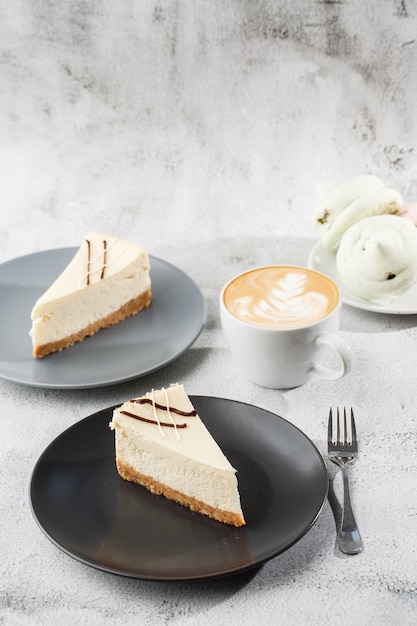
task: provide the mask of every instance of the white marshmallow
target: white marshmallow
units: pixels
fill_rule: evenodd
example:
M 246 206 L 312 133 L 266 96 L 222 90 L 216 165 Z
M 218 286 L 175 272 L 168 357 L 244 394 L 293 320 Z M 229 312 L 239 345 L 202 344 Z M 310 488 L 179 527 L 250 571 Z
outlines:
M 417 279 L 417 228 L 408 220 L 396 215 L 379 215 L 369 217 L 354 224 L 343 234 L 336 257 L 336 262 L 340 277 L 352 293 L 369 300 L 378 300 L 397 295 L 407 290 Z
M 318 189 L 320 197 L 320 207 L 316 214 L 316 224 L 321 243 L 326 249 L 336 251 L 343 233 L 352 225 L 358 221 L 372 215 L 393 214 L 399 213 L 403 204 L 402 196 L 398 191 L 385 187 L 381 179 L 372 175 L 363 175 L 351 179 L 335 187 L 331 188 L 321 186 Z

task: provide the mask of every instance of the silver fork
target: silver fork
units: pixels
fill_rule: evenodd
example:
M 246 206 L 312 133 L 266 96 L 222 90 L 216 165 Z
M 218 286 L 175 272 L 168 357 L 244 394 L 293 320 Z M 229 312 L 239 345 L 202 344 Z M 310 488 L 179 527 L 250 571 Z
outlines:
M 348 466 L 355 461 L 358 455 L 358 448 L 355 424 L 353 410 L 350 410 L 350 435 L 348 431 L 348 422 L 345 407 L 343 411 L 343 425 L 341 421 L 338 407 L 337 409 L 336 424 L 336 429 L 333 428 L 333 422 L 332 409 L 330 409 L 328 425 L 328 454 L 330 459 L 341 468 L 343 478 L 344 498 L 342 513 L 341 525 L 338 533 L 338 543 L 340 548 L 344 553 L 351 554 L 356 554 L 362 551 L 363 545 L 361 537 L 353 514 L 349 490 L 348 471 Z

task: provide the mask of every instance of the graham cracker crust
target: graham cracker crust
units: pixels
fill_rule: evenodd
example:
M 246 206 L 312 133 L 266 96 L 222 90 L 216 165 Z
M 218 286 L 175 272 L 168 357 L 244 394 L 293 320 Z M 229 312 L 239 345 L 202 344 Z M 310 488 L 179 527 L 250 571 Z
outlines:
M 130 316 L 134 315 L 144 308 L 148 307 L 151 304 L 152 294 L 150 289 L 137 297 L 124 304 L 121 308 L 105 317 L 89 325 L 85 328 L 69 336 L 57 341 L 38 346 L 34 346 L 33 351 L 33 357 L 38 358 L 42 358 L 52 353 L 60 351 L 89 336 L 93 335 L 100 330 L 117 324 Z
M 136 483 L 144 487 L 156 495 L 162 495 L 169 499 L 189 508 L 192 510 L 205 515 L 220 522 L 238 527 L 245 525 L 244 519 L 242 515 L 221 510 L 204 503 L 194 498 L 181 493 L 157 481 L 150 477 L 136 471 L 130 465 L 125 463 L 119 459 L 116 459 L 117 470 L 120 476 L 125 480 Z

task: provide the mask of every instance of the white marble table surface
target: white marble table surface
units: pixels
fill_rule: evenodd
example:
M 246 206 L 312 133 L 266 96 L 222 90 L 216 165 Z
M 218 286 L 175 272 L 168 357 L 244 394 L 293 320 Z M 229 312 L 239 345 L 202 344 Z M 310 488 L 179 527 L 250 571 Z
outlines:
M 34 388 L 0 380 L 3 453 L 0 457 L 0 623 L 7 625 L 163 625 L 305 624 L 412 625 L 417 620 L 417 410 L 416 389 L 417 317 L 377 314 L 343 306 L 341 329 L 357 357 L 353 373 L 338 382 L 311 381 L 302 387 L 284 392 L 262 389 L 244 379 L 232 362 L 220 329 L 217 300 L 222 283 L 241 269 L 264 263 L 306 263 L 315 238 L 312 216 L 316 201 L 315 182 L 336 182 L 365 171 L 375 173 L 402 192 L 406 201 L 416 200 L 417 8 L 407 0 L 342 2 L 199 0 L 110 2 L 22 0 L 18 3 L 0 2 L 0 263 L 37 250 L 79 245 L 88 230 L 99 229 L 131 239 L 187 272 L 201 287 L 208 304 L 207 325 L 193 346 L 178 360 L 159 371 L 136 380 L 104 388 L 67 391 Z M 354 407 L 360 439 L 360 459 L 351 471 L 352 498 L 365 545 L 364 553 L 349 558 L 336 548 L 334 515 L 327 499 L 317 523 L 295 546 L 251 573 L 218 581 L 161 583 L 119 577 L 86 566 L 61 552 L 41 533 L 31 514 L 27 490 L 34 464 L 47 445 L 66 428 L 95 411 L 172 381 L 183 381 L 189 393 L 231 398 L 269 409 L 298 426 L 323 450 L 329 406 L 346 405 Z M 341 496 L 340 475 L 334 475 L 334 494 Z

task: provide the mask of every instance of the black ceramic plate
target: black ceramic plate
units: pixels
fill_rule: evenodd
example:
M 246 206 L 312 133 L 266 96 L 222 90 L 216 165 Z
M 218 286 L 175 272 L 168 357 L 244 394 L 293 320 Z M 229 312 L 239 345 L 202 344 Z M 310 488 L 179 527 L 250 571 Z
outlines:
M 114 433 L 107 427 L 112 415 L 112 408 L 107 408 L 84 419 L 65 431 L 48 446 L 34 468 L 30 489 L 32 512 L 40 527 L 53 543 L 69 555 L 86 564 L 111 573 L 137 578 L 164 581 L 206 579 L 237 573 L 261 564 L 286 550 L 301 538 L 317 519 L 327 495 L 328 479 L 325 463 L 316 447 L 298 428 L 282 418 L 262 409 L 232 400 L 201 396 L 191 396 L 192 402 L 214 437 L 237 470 L 242 504 L 247 526 L 239 528 L 224 525 L 121 479 L 116 472 L 114 457 Z
M 147 374 L 168 364 L 184 353 L 198 337 L 205 324 L 206 316 L 206 306 L 202 293 L 194 281 L 180 269 L 161 259 L 151 256 L 152 303 L 150 307 L 114 326 L 103 330 L 66 350 L 38 360 L 32 357 L 32 344 L 29 334 L 31 325 L 30 314 L 35 301 L 63 270 L 76 252 L 77 248 L 63 248 L 36 253 L 20 257 L 0 265 L 0 377 L 14 382 L 39 387 L 70 389 L 97 387 L 121 382 Z

